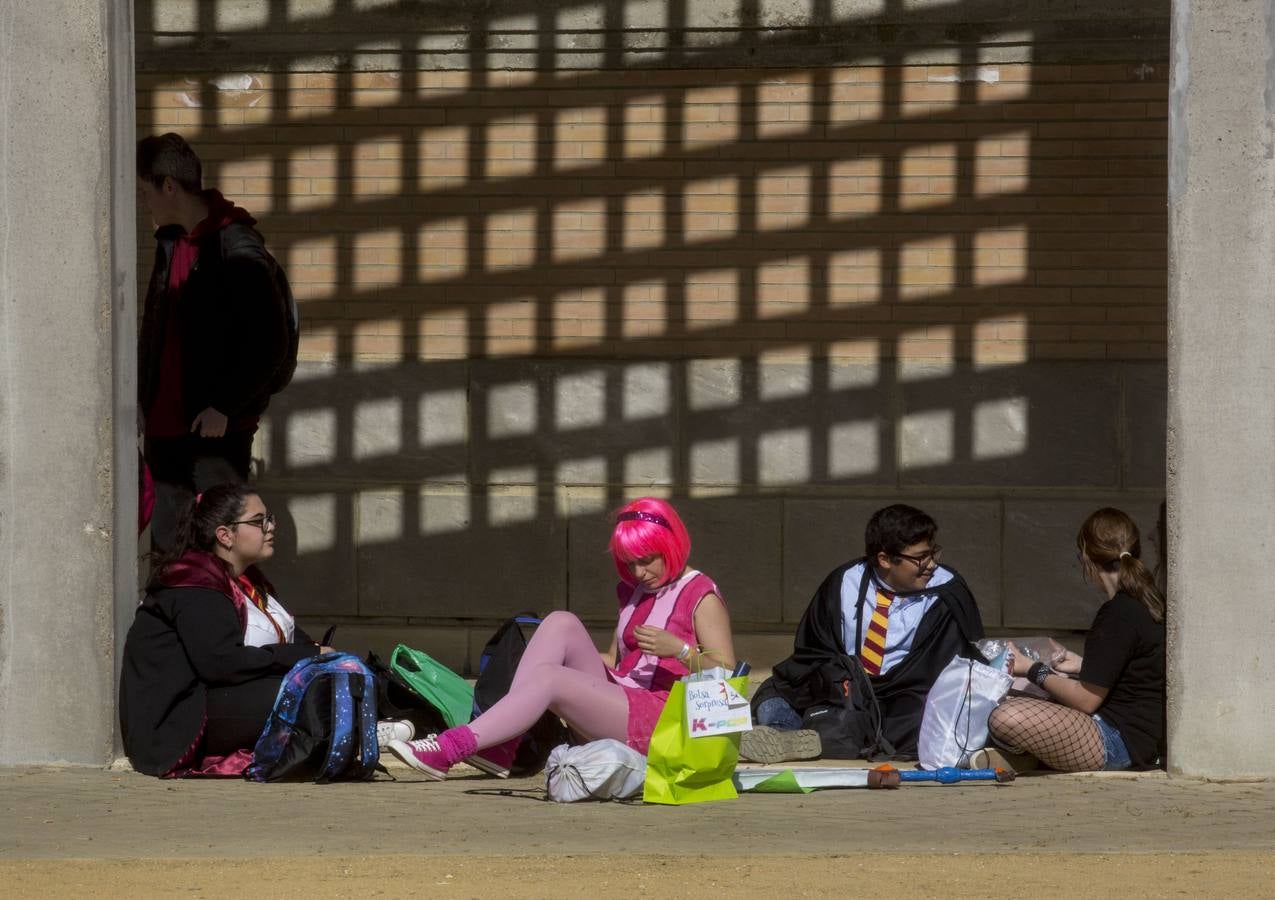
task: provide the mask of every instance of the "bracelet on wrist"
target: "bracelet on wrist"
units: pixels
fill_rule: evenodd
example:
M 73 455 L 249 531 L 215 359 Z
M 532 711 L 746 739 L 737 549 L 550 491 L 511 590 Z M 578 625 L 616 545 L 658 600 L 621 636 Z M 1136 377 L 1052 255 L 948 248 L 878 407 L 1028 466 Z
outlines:
M 1054 670 L 1044 662 L 1036 662 L 1028 670 L 1028 679 L 1039 687 L 1043 688 L 1045 680 L 1050 675 L 1056 674 Z
M 684 662 L 688 660 L 691 654 L 691 648 L 689 644 L 684 641 L 681 650 L 677 653 L 676 658 L 680 661 Z

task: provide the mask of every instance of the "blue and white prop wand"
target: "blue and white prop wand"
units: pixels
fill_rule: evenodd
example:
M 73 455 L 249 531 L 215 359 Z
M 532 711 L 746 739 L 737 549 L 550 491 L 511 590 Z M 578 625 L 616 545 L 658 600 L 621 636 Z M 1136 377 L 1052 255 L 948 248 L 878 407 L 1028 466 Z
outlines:
M 942 767 L 935 770 L 899 770 L 887 764 L 871 771 L 882 773 L 877 784 L 872 786 L 888 788 L 907 782 L 935 782 L 946 785 L 969 781 L 985 781 L 1003 784 L 1011 782 L 1015 779 L 1015 771 L 1000 768 L 960 769 L 952 767 Z

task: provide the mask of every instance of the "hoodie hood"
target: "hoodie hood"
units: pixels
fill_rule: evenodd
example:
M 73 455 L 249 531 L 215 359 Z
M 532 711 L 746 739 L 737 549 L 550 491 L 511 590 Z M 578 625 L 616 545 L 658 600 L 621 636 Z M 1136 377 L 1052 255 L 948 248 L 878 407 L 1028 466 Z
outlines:
M 209 207 L 209 215 L 196 226 L 190 234 L 190 238 L 194 239 L 219 230 L 231 224 L 240 223 L 250 227 L 256 225 L 256 219 L 246 210 L 230 202 L 216 189 L 204 190 L 201 195 Z
M 209 189 L 201 192 L 200 196 L 208 207 L 208 215 L 195 226 L 188 234 L 181 225 L 175 224 L 164 225 L 157 229 L 154 236 L 158 240 L 175 240 L 184 238 L 188 241 L 193 241 L 218 231 L 232 224 L 241 224 L 251 227 L 255 226 L 257 220 L 245 209 L 236 205 L 224 197 L 219 190 Z

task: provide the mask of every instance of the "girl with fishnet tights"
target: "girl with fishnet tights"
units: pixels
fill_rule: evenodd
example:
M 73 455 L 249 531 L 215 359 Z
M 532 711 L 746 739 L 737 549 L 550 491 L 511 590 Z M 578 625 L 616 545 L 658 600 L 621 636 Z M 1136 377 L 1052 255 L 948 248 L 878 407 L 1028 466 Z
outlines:
M 1049 693 L 1052 700 L 1013 698 L 999 705 L 989 717 L 989 729 L 995 743 L 1012 752 L 1030 754 L 1051 768 L 1070 772 L 1155 766 L 1162 762 L 1164 749 L 1164 630 L 1165 601 L 1150 570 L 1142 563 L 1139 532 L 1131 518 L 1119 509 L 1103 508 L 1086 518 L 1077 537 L 1078 556 L 1086 581 L 1107 595 L 1090 628 L 1083 657 L 1068 652 L 1051 666 L 1015 652 L 1013 674 L 1025 676 Z

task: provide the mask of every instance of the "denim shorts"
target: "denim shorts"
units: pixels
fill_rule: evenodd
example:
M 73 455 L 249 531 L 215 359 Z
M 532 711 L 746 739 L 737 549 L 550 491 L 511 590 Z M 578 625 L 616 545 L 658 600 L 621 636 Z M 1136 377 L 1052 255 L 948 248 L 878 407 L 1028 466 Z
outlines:
M 1100 715 L 1094 713 L 1092 717 L 1100 732 L 1104 746 L 1104 771 L 1119 771 L 1129 769 L 1132 764 L 1128 749 L 1122 737 L 1117 729 L 1102 719 Z

